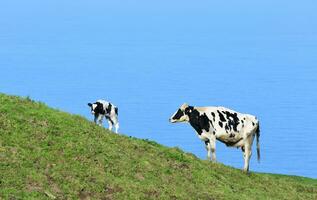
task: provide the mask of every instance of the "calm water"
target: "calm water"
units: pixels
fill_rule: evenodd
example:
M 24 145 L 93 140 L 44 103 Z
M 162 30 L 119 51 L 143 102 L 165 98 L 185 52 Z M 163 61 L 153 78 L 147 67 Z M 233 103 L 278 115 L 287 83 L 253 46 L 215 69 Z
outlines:
M 206 154 L 203 143 L 199 140 L 190 126 L 186 124 L 169 124 L 168 119 L 183 102 L 198 106 L 221 105 L 241 112 L 257 115 L 261 123 L 261 147 L 262 159 L 260 165 L 256 161 L 256 155 L 252 158 L 251 169 L 255 171 L 299 175 L 317 178 L 317 130 L 316 126 L 317 98 L 316 88 L 317 84 L 317 15 L 313 8 L 317 5 L 309 1 L 304 1 L 298 4 L 287 1 L 259 3 L 248 1 L 224 3 L 209 3 L 197 1 L 194 6 L 190 3 L 161 1 L 149 3 L 145 1 L 106 1 L 75 1 L 48 3 L 33 0 L 28 2 L 12 1 L 0 5 L 0 92 L 30 97 L 45 102 L 50 106 L 69 112 L 82 115 L 91 120 L 87 103 L 101 98 L 111 101 L 119 107 L 120 132 L 127 135 L 154 140 L 168 146 L 176 146 L 205 160 Z M 217 161 L 242 169 L 243 162 L 240 150 L 225 147 L 222 143 L 217 143 Z

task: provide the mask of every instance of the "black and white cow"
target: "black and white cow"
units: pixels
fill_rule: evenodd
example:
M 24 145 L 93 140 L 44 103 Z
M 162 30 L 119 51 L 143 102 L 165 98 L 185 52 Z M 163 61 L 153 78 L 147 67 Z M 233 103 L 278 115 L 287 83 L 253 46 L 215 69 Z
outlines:
M 118 108 L 109 102 L 108 102 L 104 100 L 98 100 L 94 103 L 88 103 L 88 105 L 91 109 L 91 113 L 94 115 L 94 122 L 100 126 L 102 126 L 102 121 L 104 117 L 107 119 L 109 126 L 109 130 L 111 131 L 114 124 L 115 128 L 115 132 L 118 133 L 119 126 L 118 117 Z
M 243 114 L 223 107 L 193 107 L 185 103 L 174 113 L 170 119 L 170 122 L 174 123 L 179 122 L 187 122 L 194 128 L 201 140 L 205 142 L 206 148 L 208 152 L 208 160 L 210 159 L 210 155 L 212 152 L 212 161 L 216 161 L 216 156 L 215 152 L 216 148 L 216 139 L 228 146 L 233 147 L 241 148 L 244 154 L 244 171 L 249 171 L 249 163 L 251 155 L 251 151 L 254 138 L 256 135 L 257 147 L 257 152 L 258 162 L 260 159 L 260 154 L 259 137 L 260 135 L 259 122 L 255 116 L 247 114 Z

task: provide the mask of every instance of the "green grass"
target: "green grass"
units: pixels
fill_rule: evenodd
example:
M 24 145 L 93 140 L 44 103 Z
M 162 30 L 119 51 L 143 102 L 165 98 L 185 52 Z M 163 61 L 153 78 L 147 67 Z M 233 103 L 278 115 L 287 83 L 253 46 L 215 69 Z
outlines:
M 29 98 L 22 98 L 0 94 L 0 199 L 317 199 L 317 180 L 299 177 L 269 174 L 252 173 L 248 175 L 239 170 L 220 164 L 215 164 L 198 159 L 194 155 L 185 153 L 177 148 L 168 148 L 152 141 L 142 140 L 121 135 L 117 135 L 97 126 L 80 116 L 70 114 L 49 108 L 45 104 L 33 101 Z

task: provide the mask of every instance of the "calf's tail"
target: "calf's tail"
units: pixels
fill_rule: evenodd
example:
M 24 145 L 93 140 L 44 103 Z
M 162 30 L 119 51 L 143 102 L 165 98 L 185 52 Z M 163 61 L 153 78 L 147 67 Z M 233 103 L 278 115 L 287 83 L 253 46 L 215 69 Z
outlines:
M 115 107 L 115 114 L 118 115 L 118 107 Z
M 257 159 L 259 163 L 260 161 L 260 146 L 259 142 L 260 132 L 260 125 L 259 122 L 256 130 L 256 136 L 257 150 Z

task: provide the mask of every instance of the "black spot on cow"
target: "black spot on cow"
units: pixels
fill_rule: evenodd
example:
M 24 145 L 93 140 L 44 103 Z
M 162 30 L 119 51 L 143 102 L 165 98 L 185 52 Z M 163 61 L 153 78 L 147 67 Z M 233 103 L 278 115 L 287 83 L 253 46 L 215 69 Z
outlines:
M 210 143 L 210 140 L 208 139 L 204 141 L 206 146 Z
M 110 121 L 113 126 L 114 123 L 110 117 L 106 115 L 105 118 Z
M 217 132 L 213 131 L 213 135 L 217 134 L 215 133 Z
M 215 119 L 215 113 L 213 112 L 211 112 L 211 114 Z
M 242 124 L 244 123 L 244 120 L 241 120 Z
M 218 123 L 221 128 L 223 127 L 223 124 L 220 120 Z
M 227 123 L 225 125 L 225 129 L 226 131 L 230 129 L 231 130 Z
M 234 131 L 237 131 L 237 127 L 239 123 L 239 118 L 237 117 L 237 113 L 232 113 L 228 111 L 223 111 L 226 116 L 226 117 L 228 121 L 228 125 L 230 128 L 231 131 L 231 127 Z
M 232 132 L 229 136 L 230 138 L 235 137 L 235 134 L 233 133 Z
M 177 112 L 173 117 L 173 119 L 176 120 L 180 119 L 184 114 L 184 112 L 180 109 L 179 108 Z
M 189 122 L 191 125 L 196 131 L 199 135 L 205 130 L 207 132 L 209 132 L 210 128 L 210 122 L 211 122 L 205 113 L 201 115 L 198 110 L 192 109 L 192 111 L 188 114 L 189 118 Z
M 94 111 L 96 114 L 100 114 L 104 115 L 105 113 L 105 111 L 103 107 L 103 104 L 99 102 L 94 103 L 97 105 L 94 110 Z
M 107 108 L 106 109 L 106 113 L 109 114 L 110 114 L 112 108 L 112 104 L 110 103 L 109 103 Z
M 218 109 L 217 111 L 219 115 L 220 121 L 225 122 L 227 120 L 223 117 L 225 116 L 220 112 L 219 111 Z
M 194 109 L 194 107 L 192 106 L 187 106 L 189 107 L 185 108 L 185 112 L 183 112 L 187 115 L 191 113 Z
M 252 123 L 253 127 L 255 124 L 253 121 Z
M 212 127 L 213 127 L 213 122 L 207 117 Z
M 118 109 L 119 108 L 115 107 L 115 114 L 118 115 Z

